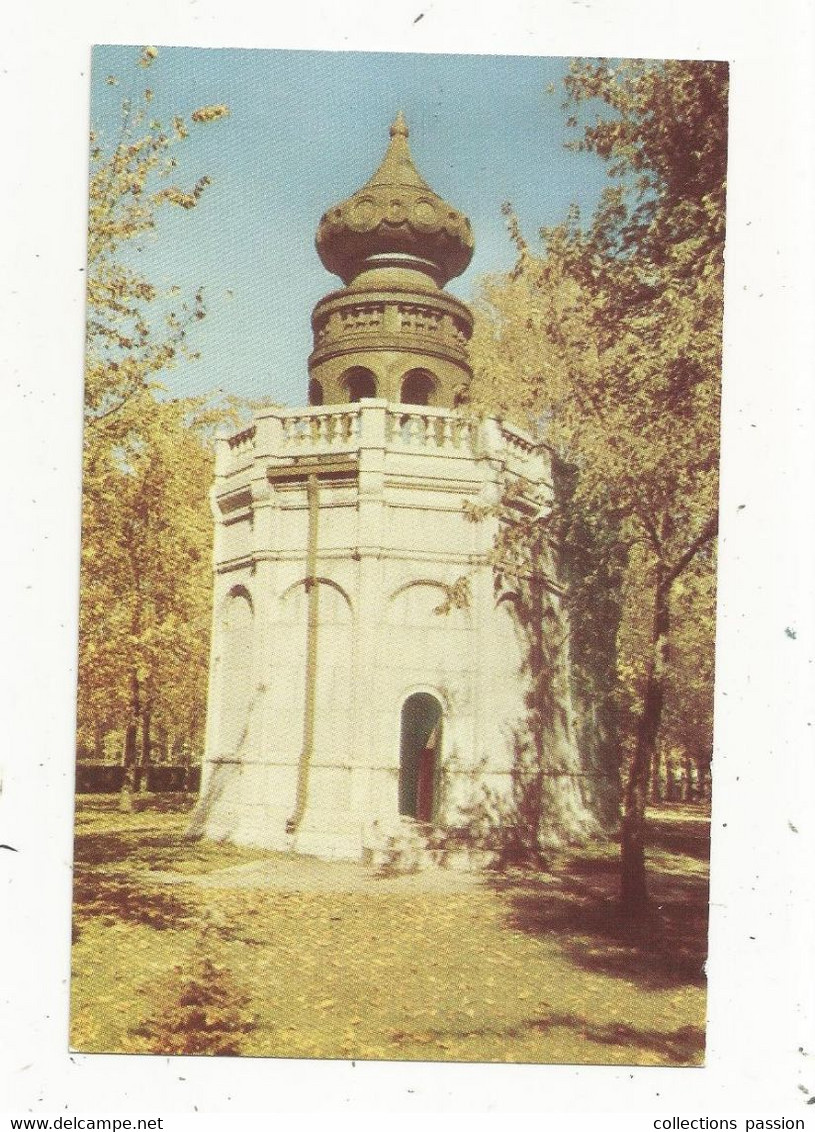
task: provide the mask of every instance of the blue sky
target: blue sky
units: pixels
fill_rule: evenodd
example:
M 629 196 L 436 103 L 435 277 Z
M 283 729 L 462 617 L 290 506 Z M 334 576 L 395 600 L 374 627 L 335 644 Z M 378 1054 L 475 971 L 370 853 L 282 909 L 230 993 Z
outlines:
M 342 284 L 324 269 L 313 246 L 321 213 L 362 186 L 380 162 L 387 144 L 389 125 L 399 108 L 406 114 L 415 164 L 432 188 L 471 218 L 477 249 L 468 271 L 447 288 L 466 301 L 476 292 L 480 276 L 510 267 L 515 256 L 500 209 L 505 200 L 513 203 L 529 240 L 542 227 L 560 222 L 574 201 L 588 217 L 608 181 L 604 164 L 592 155 L 569 152 L 560 88 L 567 60 L 527 57 L 160 48 L 150 69 L 137 67 L 138 47 L 102 46 L 94 48 L 90 120 L 110 145 L 115 141 L 122 97 L 152 88 L 154 116 L 164 123 L 204 105 L 227 103 L 230 117 L 193 130 L 178 150 L 178 184 L 188 186 L 205 173 L 212 182 L 195 210 L 164 209 L 155 233 L 132 253 L 141 271 L 157 285 L 205 289 L 208 317 L 195 326 L 191 344 L 202 356 L 194 363 L 182 362 L 162 378 L 170 394 L 182 396 L 218 390 L 245 396 L 269 396 L 284 404 L 305 404 L 311 309 L 324 294 Z M 108 74 L 118 77 L 118 87 L 106 84 Z

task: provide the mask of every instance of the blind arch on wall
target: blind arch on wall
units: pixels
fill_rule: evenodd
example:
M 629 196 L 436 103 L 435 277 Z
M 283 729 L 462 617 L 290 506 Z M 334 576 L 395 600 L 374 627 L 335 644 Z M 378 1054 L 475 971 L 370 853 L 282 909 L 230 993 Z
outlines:
M 219 685 L 218 750 L 220 758 L 239 755 L 246 744 L 252 688 L 252 669 L 254 622 L 254 611 L 250 594 L 243 586 L 235 586 L 228 594 L 222 606 L 220 631 L 221 643 Z
M 349 596 L 340 585 L 324 577 L 316 577 L 318 611 L 314 674 L 315 720 L 314 724 L 315 764 L 347 762 L 352 723 L 353 688 L 354 612 Z M 286 589 L 280 596 L 277 615 L 278 648 L 272 680 L 276 688 L 277 717 L 274 725 L 279 731 L 274 740 L 276 748 L 293 753 L 300 751 L 302 742 L 308 658 L 307 648 L 308 634 L 309 596 L 307 579 L 301 578 Z M 317 790 L 315 775 L 311 786 Z

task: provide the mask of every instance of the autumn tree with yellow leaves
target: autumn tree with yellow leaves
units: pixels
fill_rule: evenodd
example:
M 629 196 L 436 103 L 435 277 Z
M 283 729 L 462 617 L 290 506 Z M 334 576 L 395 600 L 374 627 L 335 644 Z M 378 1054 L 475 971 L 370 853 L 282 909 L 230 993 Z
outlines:
M 492 411 L 511 415 L 546 438 L 562 471 L 559 514 L 550 529 L 568 584 L 573 633 L 587 637 L 584 653 L 609 666 L 601 690 L 616 705 L 617 745 L 625 781 L 621 843 L 621 900 L 630 915 L 646 910 L 645 810 L 652 771 L 668 725 L 676 739 L 710 751 L 715 543 L 718 526 L 718 473 L 728 68 L 716 62 L 574 61 L 566 78 L 564 107 L 579 135 L 572 147 L 602 156 L 613 180 L 586 229 L 575 211 L 562 226 L 543 231 L 543 251 L 532 251 L 510 209 L 506 210 L 519 257 L 513 273 L 485 281 L 474 345 L 476 402 Z M 586 105 L 601 108 L 593 124 L 580 123 Z M 694 656 L 708 661 L 692 680 Z
M 227 116 L 226 106 L 201 107 L 186 119 L 176 115 L 168 129 L 150 116 L 153 93 L 148 86 L 138 99 L 124 98 L 118 135 L 111 145 L 96 131 L 92 131 L 89 202 L 82 555 L 80 609 L 78 747 L 101 754 L 109 734 L 121 742 L 125 769 L 123 804 L 129 805 L 138 766 L 147 764 L 153 744 L 169 752 L 187 752 L 202 741 L 209 628 L 211 530 L 207 499 L 212 472 L 211 436 L 216 413 L 201 399 L 173 400 L 161 396 L 160 376 L 182 356 L 195 357 L 188 342 L 191 328 L 206 315 L 201 289 L 177 304 L 137 270 L 133 243 L 146 233 L 156 231 L 164 208 L 195 209 L 210 180 L 204 175 L 188 188 L 174 183 L 176 147 L 187 143 L 193 129 Z M 137 62 L 146 71 L 156 59 L 156 48 L 146 47 Z

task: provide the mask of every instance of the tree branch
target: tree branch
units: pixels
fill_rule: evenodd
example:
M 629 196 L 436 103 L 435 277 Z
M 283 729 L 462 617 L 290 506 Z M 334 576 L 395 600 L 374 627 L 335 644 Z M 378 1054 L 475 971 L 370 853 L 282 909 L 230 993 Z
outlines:
M 684 571 L 699 551 L 718 534 L 718 507 L 709 518 L 697 537 L 680 557 L 674 565 L 667 570 L 666 577 L 667 584 L 671 585 Z

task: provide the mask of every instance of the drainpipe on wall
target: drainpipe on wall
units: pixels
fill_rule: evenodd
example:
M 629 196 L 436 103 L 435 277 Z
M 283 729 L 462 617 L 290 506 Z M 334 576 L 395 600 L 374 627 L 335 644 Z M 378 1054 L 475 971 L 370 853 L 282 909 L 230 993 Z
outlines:
M 313 753 L 316 697 L 316 678 L 318 635 L 318 600 L 319 588 L 316 575 L 318 539 L 319 489 L 317 475 L 311 474 L 307 478 L 308 533 L 306 590 L 308 601 L 303 741 L 299 764 L 295 810 L 286 823 L 286 833 L 295 834 L 302 819 L 307 803 L 310 766 Z

